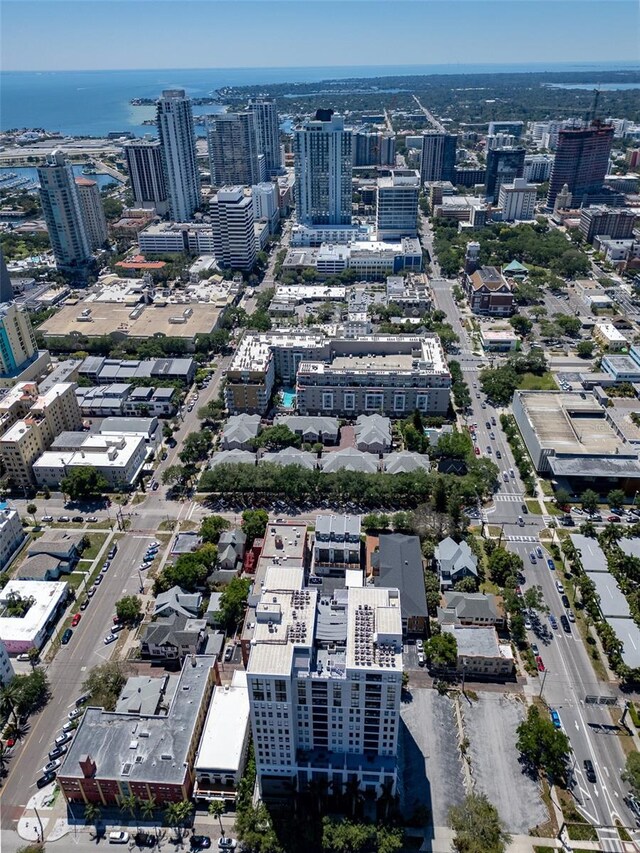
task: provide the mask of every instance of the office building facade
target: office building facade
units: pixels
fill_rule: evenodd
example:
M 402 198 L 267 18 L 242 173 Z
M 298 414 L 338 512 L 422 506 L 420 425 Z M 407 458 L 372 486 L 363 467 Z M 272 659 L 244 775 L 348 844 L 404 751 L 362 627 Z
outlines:
M 255 221 L 266 221 L 269 225 L 269 229 L 270 233 L 274 233 L 277 228 L 280 219 L 279 198 L 278 185 L 272 182 L 262 182 L 251 187 L 254 216 Z
M 352 132 L 344 127 L 344 119 L 334 114 L 332 110 L 318 110 L 315 119 L 306 122 L 294 131 L 293 143 L 295 160 L 297 219 L 301 225 L 347 225 L 351 223 L 352 203 Z
M 99 189 L 96 182 L 83 177 L 77 177 L 75 181 L 87 236 L 91 250 L 95 251 L 103 247 L 108 237 L 106 218 Z
M 555 156 L 546 154 L 534 154 L 530 155 L 525 155 L 523 178 L 532 183 L 541 183 L 549 180 Z
M 376 166 L 395 166 L 395 135 L 389 132 L 373 131 L 361 128 L 353 131 L 352 149 L 353 153 L 353 167 Z
M 47 159 L 46 163 L 38 168 L 38 178 L 40 185 L 40 196 L 43 213 L 56 261 L 56 267 L 62 272 L 72 277 L 81 279 L 86 278 L 92 262 L 91 250 L 72 168 L 61 151 L 54 151 Z
M 573 196 L 573 205 L 580 205 L 591 196 L 601 193 L 607 171 L 614 134 L 614 126 L 594 120 L 587 128 L 565 128 L 560 130 L 555 158 L 551 173 L 547 201 L 547 207 L 553 210 L 556 197 L 566 183 Z
M 219 267 L 248 271 L 256 265 L 256 245 L 254 227 L 253 201 L 250 195 L 245 195 L 241 186 L 220 189 L 211 202 L 210 211 L 212 222 L 214 253 Z
M 424 134 L 422 138 L 422 147 L 420 163 L 420 174 L 422 183 L 433 181 L 454 181 L 454 172 L 456 160 L 457 135 L 433 131 Z
M 417 237 L 418 203 L 420 184 L 420 176 L 417 171 L 397 169 L 392 171 L 390 176 L 377 179 L 377 190 L 376 227 L 378 240 L 398 239 L 404 237 Z
M 164 90 L 157 104 L 157 123 L 170 216 L 175 221 L 182 222 L 190 220 L 201 204 L 200 181 L 197 163 L 195 138 L 191 100 L 187 98 L 184 89 Z
M 489 150 L 487 154 L 487 163 L 485 183 L 485 197 L 489 200 L 494 202 L 498 200 L 501 184 L 513 184 L 514 180 L 523 176 L 525 152 L 525 148 L 502 148 Z
M 264 171 L 261 167 L 265 160 L 259 161 L 258 143 L 254 116 L 253 112 L 248 111 L 210 116 L 207 133 L 211 180 L 211 184 L 215 187 L 256 184 L 264 179 Z
M 255 99 L 249 101 L 249 109 L 253 115 L 257 142 L 258 154 L 264 156 L 264 167 L 267 177 L 272 177 L 282 173 L 282 151 L 280 141 L 280 125 L 276 102 L 272 99 Z
M 168 203 L 162 156 L 160 142 L 156 139 L 142 139 L 128 142 L 123 146 L 132 191 L 136 206 L 140 208 L 155 209 L 159 216 L 164 216 L 168 210 Z

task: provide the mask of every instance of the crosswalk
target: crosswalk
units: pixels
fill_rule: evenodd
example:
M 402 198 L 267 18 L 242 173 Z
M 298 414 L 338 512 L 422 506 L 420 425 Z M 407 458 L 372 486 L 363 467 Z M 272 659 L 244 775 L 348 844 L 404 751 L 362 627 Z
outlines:
M 526 535 L 506 535 L 505 540 L 511 542 L 520 542 L 527 543 L 538 542 L 538 538 L 534 536 Z
M 522 495 L 511 493 L 496 493 L 493 498 L 495 502 L 508 502 L 521 503 L 523 499 Z

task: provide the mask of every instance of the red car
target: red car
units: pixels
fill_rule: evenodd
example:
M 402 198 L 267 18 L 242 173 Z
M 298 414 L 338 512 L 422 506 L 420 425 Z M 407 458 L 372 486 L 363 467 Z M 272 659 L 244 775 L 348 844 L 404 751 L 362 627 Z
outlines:
M 475 454 L 479 456 L 481 452 L 479 447 L 477 445 L 475 448 Z
M 16 742 L 15 738 L 8 738 L 5 743 L 5 748 L 10 748 L 14 746 Z
M 613 515 L 611 515 L 607 517 L 607 521 L 610 523 L 620 523 L 621 520 L 619 516 Z
M 77 613 L 73 616 L 71 624 L 72 627 L 76 627 L 81 619 L 82 618 L 82 614 L 81 613 Z
M 545 671 L 545 666 L 541 657 L 539 655 L 535 658 L 538 671 L 543 672 Z

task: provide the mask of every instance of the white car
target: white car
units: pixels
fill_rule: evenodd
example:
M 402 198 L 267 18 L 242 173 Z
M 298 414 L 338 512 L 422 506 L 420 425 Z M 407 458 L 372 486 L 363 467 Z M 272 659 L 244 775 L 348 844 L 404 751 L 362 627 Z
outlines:
M 417 653 L 417 661 L 419 666 L 424 666 L 426 662 L 426 658 L 425 654 L 423 650 L 419 650 Z
M 117 635 L 111 633 L 105 637 L 104 640 L 104 645 L 109 644 L 117 640 Z
M 556 586 L 557 590 L 560 594 L 564 594 L 564 587 L 562 583 L 560 581 L 556 580 Z

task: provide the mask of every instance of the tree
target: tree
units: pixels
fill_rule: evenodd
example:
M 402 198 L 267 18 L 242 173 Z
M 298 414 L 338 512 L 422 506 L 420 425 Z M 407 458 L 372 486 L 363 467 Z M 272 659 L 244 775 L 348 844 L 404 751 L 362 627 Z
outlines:
M 199 535 L 203 542 L 213 543 L 217 545 L 222 532 L 226 530 L 230 527 L 230 523 L 226 519 L 219 515 L 212 515 L 204 518 L 200 526 Z
M 453 634 L 445 632 L 432 637 L 424 643 L 424 650 L 426 655 L 432 666 L 436 668 L 455 669 L 457 665 L 457 642 Z
M 31 516 L 33 520 L 33 524 L 36 525 L 36 520 L 35 515 L 37 511 L 37 506 L 33 503 L 29 503 L 26 507 L 27 514 Z
M 176 464 L 168 467 L 162 472 L 161 478 L 163 485 L 184 485 L 188 479 L 188 473 L 185 466 Z
M 524 605 L 527 609 L 541 611 L 539 612 L 547 613 L 549 609 L 544 600 L 543 592 L 541 586 L 537 585 L 526 588 L 523 594 L 522 601 Z
M 260 509 L 255 510 L 245 510 L 242 515 L 242 529 L 247 537 L 247 547 L 250 548 L 252 546 L 254 539 L 263 537 L 266 530 L 269 516 L 267 511 Z
M 263 448 L 269 451 L 273 451 L 289 447 L 300 447 L 302 442 L 301 437 L 292 432 L 289 427 L 284 424 L 277 424 L 264 430 L 254 439 L 253 443 L 256 448 Z
M 142 819 L 148 821 L 152 821 L 154 817 L 156 808 L 156 801 L 154 796 L 152 796 L 147 799 L 141 800 L 140 803 L 140 811 Z
M 96 835 L 98 835 L 98 827 L 102 814 L 100 806 L 89 801 L 85 806 L 85 810 L 84 815 L 85 825 L 93 824 L 95 829 Z
M 25 717 L 35 712 L 45 705 L 50 695 L 48 679 L 43 670 L 36 667 L 29 675 L 17 675 L 11 683 L 16 685 L 18 693 L 14 711 L 18 716 Z
M 515 579 L 519 573 L 523 568 L 523 560 L 516 554 L 508 551 L 501 547 L 496 547 L 489 557 L 488 563 L 489 573 L 492 580 L 498 585 L 502 587 L 507 586 L 508 582 L 513 581 L 510 586 L 515 586 Z
M 168 825 L 176 828 L 176 835 L 179 841 L 181 838 L 181 828 L 185 825 L 192 813 L 194 808 L 194 804 L 188 801 L 170 802 L 165 811 L 165 820 Z
M 132 669 L 125 661 L 111 660 L 93 668 L 83 684 L 83 691 L 90 695 L 90 704 L 100 706 L 109 711 L 114 710 L 119 696 Z
M 538 706 L 529 706 L 527 717 L 517 728 L 518 739 L 516 746 L 526 760 L 534 767 L 544 772 L 554 780 L 561 778 L 565 772 L 567 759 L 569 754 L 569 741 L 565 733 L 555 727 L 549 718 L 541 716 Z
M 121 811 L 128 812 L 132 819 L 135 815 L 138 807 L 138 799 L 136 795 L 132 793 L 133 794 L 123 795 L 118 798 L 118 803 Z
M 511 837 L 508 833 L 497 811 L 484 794 L 471 793 L 466 796 L 462 804 L 452 807 L 449 812 L 449 824 L 456 834 L 453 843 L 453 850 L 457 853 L 503 853 L 511 842 Z
M 222 593 L 220 600 L 220 609 L 221 619 L 224 625 L 230 630 L 235 629 L 243 615 L 250 587 L 250 580 L 241 578 L 234 577 L 225 588 Z
M 212 816 L 218 818 L 220 827 L 221 836 L 224 837 L 225 833 L 221 818 L 225 812 L 225 808 L 224 803 L 218 800 L 213 800 L 209 805 L 208 809 L 208 813 Z
M 620 489 L 612 489 L 607 495 L 607 500 L 608 504 L 612 507 L 617 508 L 621 507 L 624 503 L 625 499 L 625 493 Z
M 85 500 L 97 496 L 102 496 L 108 491 L 109 485 L 105 477 L 101 474 L 92 466 L 82 466 L 80 467 L 74 467 L 67 476 L 62 479 L 60 485 L 61 491 L 75 501 Z
M 625 768 L 622 774 L 622 780 L 630 785 L 635 796 L 640 796 L 640 753 L 634 751 L 627 756 Z
M 531 320 L 521 315 L 515 315 L 509 318 L 509 322 L 517 333 L 524 337 L 530 333 L 533 327 L 533 324 Z
M 142 612 L 142 603 L 140 598 L 134 595 L 130 595 L 118 600 L 115 604 L 116 615 L 121 622 L 132 624 L 136 623 L 140 619 Z
M 599 498 L 597 493 L 591 489 L 587 489 L 581 494 L 580 501 L 583 509 L 589 512 L 595 512 L 598 506 L 598 502 Z
M 213 435 L 209 429 L 204 429 L 200 432 L 193 432 L 188 434 L 184 439 L 181 451 L 178 455 L 182 463 L 186 465 L 193 464 L 205 459 L 211 447 Z
M 592 357 L 594 349 L 594 344 L 591 340 L 586 340 L 578 343 L 576 347 L 576 352 L 579 357 L 586 359 Z
M 195 552 L 182 554 L 178 556 L 175 563 L 166 565 L 154 583 L 154 595 L 166 591 L 176 585 L 189 592 L 193 592 L 205 585 L 207 577 L 214 568 L 217 561 L 217 547 L 211 544 L 207 544 Z
M 454 585 L 454 589 L 456 592 L 469 593 L 475 593 L 478 589 L 478 582 L 476 577 L 470 575 L 460 580 Z
M 568 505 L 571 499 L 571 496 L 567 489 L 561 487 L 556 490 L 554 497 L 555 503 L 560 509 Z

